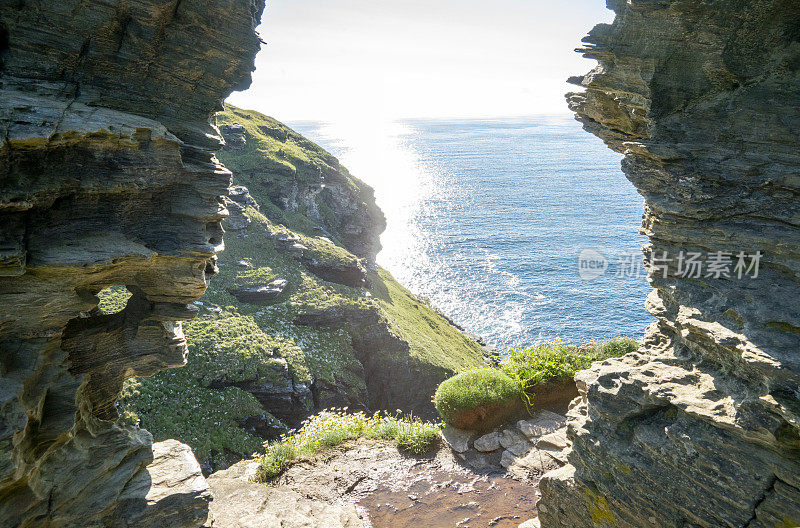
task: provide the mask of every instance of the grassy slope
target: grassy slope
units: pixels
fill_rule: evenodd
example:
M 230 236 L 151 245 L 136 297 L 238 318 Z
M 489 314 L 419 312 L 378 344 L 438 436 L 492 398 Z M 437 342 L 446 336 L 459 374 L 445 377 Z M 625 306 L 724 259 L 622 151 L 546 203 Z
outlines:
M 408 342 L 411 348 L 411 356 L 431 365 L 455 372 L 469 368 L 485 366 L 482 349 L 479 344 L 468 338 L 430 307 L 428 302 L 412 294 L 398 283 L 394 279 L 388 271 L 379 268 L 377 274 L 369 275 L 373 285 L 371 291 L 385 315 L 393 332 Z
M 298 460 L 312 458 L 319 452 L 347 441 L 361 437 L 384 440 L 394 440 L 397 448 L 419 455 L 430 451 L 438 440 L 440 427 L 420 420 L 412 416 L 394 416 L 381 413 L 368 417 L 363 413 L 349 413 L 342 411 L 329 410 L 321 412 L 307 420 L 300 428 L 268 446 L 265 455 L 260 458 L 259 478 L 266 481 L 273 479 Z
M 277 190 L 290 188 L 297 183 L 320 183 L 325 179 L 333 179 L 344 183 L 349 192 L 364 202 L 365 207 L 377 211 L 371 191 L 363 182 L 351 176 L 335 157 L 317 145 L 276 120 L 257 112 L 226 105 L 225 110 L 217 114 L 217 122 L 219 126 L 237 124 L 245 127 L 247 142 L 241 151 L 220 151 L 217 156 L 234 174 L 234 184 L 246 186 L 259 203 L 263 212 L 276 224 L 282 224 L 295 232 L 314 236 L 318 230 L 318 223 L 308 217 L 302 206 L 297 211 L 287 211 L 273 203 Z M 328 206 L 321 202 L 317 204 L 325 228 L 337 244 L 342 245 L 342 240 L 337 237 L 337 229 L 342 219 L 337 219 Z
M 406 368 L 410 360 L 438 381 L 459 370 L 485 365 L 481 346 L 465 337 L 423 300 L 409 293 L 383 269 L 369 274 L 371 297 L 364 290 L 328 282 L 314 275 L 292 256 L 276 249 L 275 235 L 295 232 L 319 261 L 353 262 L 357 258 L 340 245 L 333 218 L 325 227 L 335 245 L 315 235 L 317 224 L 301 210 L 286 212 L 272 202 L 274 190 L 300 179 L 319 179 L 321 174 L 339 171 L 331 177 L 352 181 L 353 192 L 365 195 L 364 185 L 350 176 L 332 156 L 271 118 L 230 107 L 218 116 L 218 123 L 240 123 L 247 129 L 247 146 L 240 152 L 221 151 L 219 157 L 234 172 L 234 183 L 247 186 L 260 206 L 260 212 L 252 207 L 245 212 L 252 224 L 243 232 L 230 232 L 225 236 L 226 250 L 220 256 L 220 269 L 203 298 L 199 318 L 184 325 L 190 351 L 189 366 L 127 383 L 120 407 L 125 419 L 137 420 L 158 439 L 176 438 L 191 445 L 201 461 L 209 461 L 216 469 L 260 449 L 263 439 L 237 426 L 246 417 L 264 415 L 266 421 L 278 421 L 249 393 L 229 384 L 244 381 L 281 385 L 280 368 L 285 361 L 293 383 L 322 386 L 322 401 L 354 406 L 366 401 L 367 393 L 363 367 L 351 344 L 350 328 L 327 329 L 291 324 L 296 316 L 331 308 L 351 312 L 373 311 L 399 337 L 409 344 L 409 354 L 373 352 L 382 357 L 381 368 Z M 230 287 L 263 284 L 280 277 L 289 281 L 288 289 L 272 303 L 265 305 L 241 303 L 227 291 Z M 120 306 L 122 301 L 105 291 L 106 302 Z M 246 259 L 250 267 L 240 267 L 238 261 Z

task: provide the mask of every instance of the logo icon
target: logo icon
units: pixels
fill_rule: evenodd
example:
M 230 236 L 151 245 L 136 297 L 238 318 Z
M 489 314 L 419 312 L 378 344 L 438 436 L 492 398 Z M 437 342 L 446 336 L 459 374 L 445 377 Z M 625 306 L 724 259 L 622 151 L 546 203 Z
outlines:
M 578 256 L 578 271 L 579 275 L 582 280 L 591 281 L 605 274 L 608 268 L 609 263 L 607 258 L 599 252 L 593 249 L 583 249 Z

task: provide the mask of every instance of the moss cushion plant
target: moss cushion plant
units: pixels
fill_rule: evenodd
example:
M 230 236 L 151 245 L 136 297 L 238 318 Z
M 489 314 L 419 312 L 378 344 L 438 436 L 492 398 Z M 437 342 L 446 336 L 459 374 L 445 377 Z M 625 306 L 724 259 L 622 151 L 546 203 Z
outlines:
M 465 371 L 445 381 L 438 387 L 434 397 L 434 403 L 437 410 L 446 423 L 460 429 L 481 431 L 490 429 L 503 423 L 523 410 L 520 385 L 505 373 L 496 369 L 485 368 Z

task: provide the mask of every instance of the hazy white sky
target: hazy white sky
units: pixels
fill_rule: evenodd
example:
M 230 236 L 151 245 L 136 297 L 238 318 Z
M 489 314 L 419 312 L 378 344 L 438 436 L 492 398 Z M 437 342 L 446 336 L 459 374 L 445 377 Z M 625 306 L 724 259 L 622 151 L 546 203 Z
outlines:
M 573 52 L 586 32 L 596 23 L 614 19 L 601 0 L 339 0 L 269 0 L 259 32 L 267 44 L 258 55 L 251 89 L 230 96 L 230 103 L 269 114 L 280 120 L 335 120 L 341 117 L 362 116 L 372 118 L 517 116 L 568 112 L 562 95 L 573 88 L 564 81 L 568 76 L 584 73 L 595 64 Z

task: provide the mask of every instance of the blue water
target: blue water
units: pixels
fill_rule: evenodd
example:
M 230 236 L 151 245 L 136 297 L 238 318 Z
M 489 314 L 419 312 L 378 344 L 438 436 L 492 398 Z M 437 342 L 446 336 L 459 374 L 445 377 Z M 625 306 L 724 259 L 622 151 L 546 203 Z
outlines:
M 620 335 L 639 337 L 652 318 L 644 309 L 644 299 L 650 289 L 643 275 L 617 277 L 615 272 L 623 269 L 620 255 L 634 255 L 638 262 L 645 238 L 638 234 L 643 201 L 619 169 L 620 157 L 568 116 L 526 118 L 446 121 L 417 120 L 386 124 L 293 123 L 294 128 L 333 153 L 358 177 L 375 187 L 377 201 L 387 215 L 388 226 L 378 261 L 409 289 L 427 297 L 467 330 L 480 335 L 497 348 L 517 347 L 557 338 L 574 343 Z M 593 280 L 583 280 L 578 274 L 578 254 L 591 247 L 609 260 L 608 272 Z

